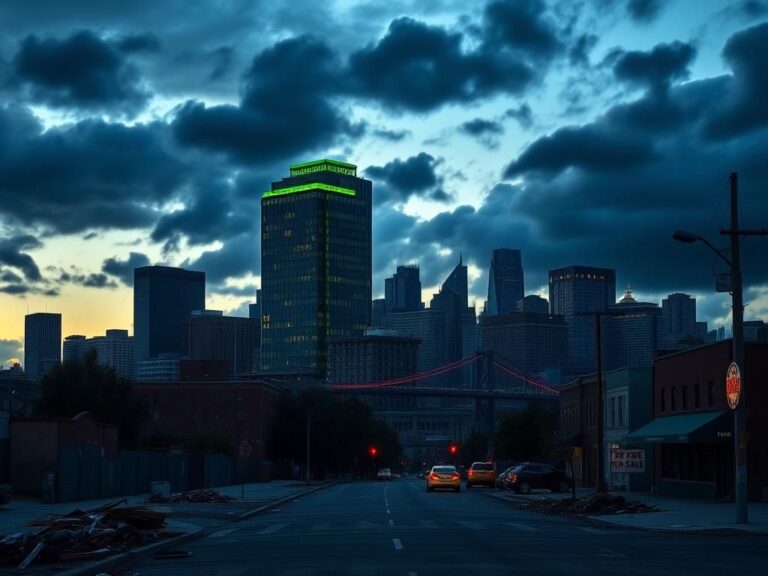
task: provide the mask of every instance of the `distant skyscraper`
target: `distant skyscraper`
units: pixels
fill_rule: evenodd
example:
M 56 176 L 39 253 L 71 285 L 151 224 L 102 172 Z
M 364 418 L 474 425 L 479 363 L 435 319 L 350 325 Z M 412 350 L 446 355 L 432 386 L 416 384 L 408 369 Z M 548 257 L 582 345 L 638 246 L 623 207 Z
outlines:
M 371 327 L 380 328 L 384 325 L 384 318 L 386 314 L 386 301 L 383 297 L 379 299 L 374 299 L 372 302 Z
M 442 311 L 445 315 L 446 323 L 446 353 L 448 362 L 462 358 L 464 349 L 462 342 L 463 325 L 468 308 L 468 283 L 467 268 L 460 257 L 460 261 L 442 285 L 439 293 L 433 295 L 430 305 L 430 309 Z
M 446 321 L 445 314 L 441 311 L 432 308 L 413 312 L 394 313 L 386 315 L 384 319 L 384 328 L 395 331 L 400 335 L 418 339 L 421 343 L 418 348 L 417 355 L 417 372 L 424 372 L 443 365 L 447 362 L 446 357 Z
M 325 375 L 327 368 L 327 339 L 361 336 L 369 325 L 371 316 L 372 230 L 372 183 L 357 176 L 356 166 L 331 160 L 319 160 L 290 167 L 290 177 L 272 183 L 271 190 L 262 195 L 261 255 L 262 287 L 262 368 L 271 372 L 308 372 Z
M 234 377 L 259 369 L 253 366 L 254 352 L 260 346 L 260 323 L 258 318 L 248 318 L 224 316 L 221 311 L 202 310 L 193 312 L 186 320 L 188 350 L 187 355 L 190 360 L 220 360 L 226 363 L 228 375 Z
M 490 315 L 505 314 L 518 311 L 518 303 L 524 296 L 524 276 L 520 250 L 502 248 L 493 250 L 489 273 L 488 297 L 486 313 Z
M 185 321 L 192 311 L 205 308 L 205 273 L 163 266 L 147 266 L 134 269 L 134 359 L 136 363 L 157 357 L 161 354 L 185 354 L 187 350 L 184 326 Z
M 24 352 L 25 356 L 24 369 L 28 378 L 37 379 L 41 377 L 51 368 L 61 362 L 61 313 L 33 313 L 25 316 L 25 341 Z
M 549 271 L 550 312 L 554 314 L 563 316 L 568 327 L 568 363 L 567 372 L 571 375 L 578 375 L 591 372 L 596 369 L 595 352 L 595 325 L 593 317 L 578 315 L 583 313 L 606 311 L 615 301 L 615 271 L 611 269 L 577 266 L 572 266 Z
M 518 311 L 541 314 L 549 314 L 549 303 L 546 299 L 536 295 L 530 295 L 525 297 L 519 301 L 517 307 Z
M 385 279 L 385 305 L 386 313 L 399 312 L 416 311 L 424 308 L 421 299 L 421 284 L 419 274 L 419 267 L 415 265 L 409 265 L 407 266 L 398 266 L 395 274 L 390 278 Z
M 629 288 L 619 302 L 609 307 L 611 314 L 603 319 L 603 340 L 604 366 L 607 371 L 622 368 L 633 368 L 652 367 L 656 350 L 660 347 L 661 325 L 661 310 L 656 303 L 637 302 Z
M 116 329 L 106 330 L 105 336 L 98 336 L 90 338 L 80 335 L 70 335 L 65 338 L 63 356 L 65 362 L 82 362 L 89 351 L 95 351 L 98 363 L 115 369 L 119 376 L 129 378 L 134 375 L 133 342 L 133 337 L 128 336 L 128 330 Z
M 696 299 L 686 294 L 680 293 L 672 293 L 662 300 L 662 346 L 666 349 L 681 349 L 689 346 L 684 341 L 689 341 L 697 335 L 696 320 Z
M 87 350 L 87 338 L 83 335 L 70 335 L 65 338 L 63 344 L 63 361 L 68 362 L 81 363 Z

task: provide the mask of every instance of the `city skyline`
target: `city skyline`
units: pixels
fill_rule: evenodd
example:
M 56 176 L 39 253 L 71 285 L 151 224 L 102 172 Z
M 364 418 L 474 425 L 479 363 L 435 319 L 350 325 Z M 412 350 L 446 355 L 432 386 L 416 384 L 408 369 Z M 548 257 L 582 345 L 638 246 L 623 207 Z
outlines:
M 158 263 L 204 271 L 210 279 L 209 307 L 244 316 L 259 284 L 259 196 L 288 164 L 328 157 L 355 163 L 374 184 L 373 297 L 380 297 L 397 265 L 419 261 L 425 303 L 462 254 L 468 267 L 470 299 L 480 311 L 487 289 L 488 259 L 493 248 L 521 249 L 529 294 L 546 294 L 547 271 L 572 264 L 616 268 L 619 293 L 630 282 L 639 300 L 658 302 L 669 293 L 684 292 L 697 298 L 700 316 L 714 327 L 727 322 L 728 296 L 714 294 L 713 272 L 721 271 L 706 251 L 676 246 L 669 237 L 675 228 L 692 229 L 720 246 L 729 171 L 740 171 L 746 225 L 763 225 L 768 215 L 761 194 L 768 177 L 753 151 L 765 146 L 765 118 L 760 105 L 761 46 L 768 35 L 767 13 L 754 2 L 686 2 L 680 0 L 635 13 L 623 2 L 586 2 L 579 13 L 560 2 L 490 2 L 471 7 L 446 0 L 426 11 L 415 3 L 369 9 L 364 2 L 335 2 L 320 23 L 297 2 L 295 12 L 268 5 L 252 10 L 221 8 L 222 28 L 209 31 L 204 9 L 174 29 L 166 6 L 154 7 L 150 19 L 134 6 L 102 10 L 75 2 L 65 14 L 40 10 L 37 2 L 0 13 L 0 126 L 15 139 L 0 139 L 0 194 L 3 198 L 0 255 L 0 363 L 20 355 L 25 311 L 62 313 L 62 334 L 97 336 L 112 328 L 132 330 L 132 268 Z M 766 269 L 759 266 L 759 242 L 745 241 L 746 318 L 768 316 Z M 440 91 L 425 88 L 387 55 L 415 40 L 432 47 L 421 56 L 441 73 Z M 378 68 L 402 79 L 395 88 L 371 72 Z M 506 25 L 532 31 L 524 40 L 511 38 Z M 307 60 L 316 63 L 301 75 L 286 73 Z M 62 81 L 51 69 L 80 70 Z M 251 33 L 258 22 L 271 22 L 265 33 Z M 297 94 L 280 106 L 286 86 Z

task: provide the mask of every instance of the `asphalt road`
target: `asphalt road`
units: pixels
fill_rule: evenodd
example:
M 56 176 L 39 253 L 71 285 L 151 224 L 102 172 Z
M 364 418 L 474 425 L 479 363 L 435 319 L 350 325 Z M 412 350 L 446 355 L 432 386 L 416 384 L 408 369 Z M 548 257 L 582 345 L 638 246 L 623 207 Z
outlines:
M 570 519 L 520 511 L 475 489 L 471 491 L 426 493 L 423 480 L 403 479 L 388 483 L 340 484 L 287 504 L 273 512 L 226 526 L 205 538 L 182 547 L 193 555 L 186 559 L 165 560 L 147 559 L 126 569 L 125 574 L 140 575 L 243 576 L 261 574 L 295 576 L 323 574 L 335 575 L 463 576 L 525 574 L 681 575 L 686 574 L 764 574 L 768 563 L 768 537 L 757 535 L 703 535 L 656 533 L 598 527 Z

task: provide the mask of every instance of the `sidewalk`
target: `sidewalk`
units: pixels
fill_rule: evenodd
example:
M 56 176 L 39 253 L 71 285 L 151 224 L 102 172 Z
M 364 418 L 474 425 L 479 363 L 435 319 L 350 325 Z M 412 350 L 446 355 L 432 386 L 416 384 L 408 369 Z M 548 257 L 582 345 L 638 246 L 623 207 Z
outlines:
M 698 533 L 711 532 L 718 533 L 739 532 L 768 534 L 768 503 L 749 502 L 749 524 L 737 524 L 734 520 L 735 513 L 734 504 L 726 502 L 682 499 L 660 496 L 643 492 L 611 492 L 611 494 L 620 495 L 629 501 L 635 500 L 657 508 L 657 512 L 586 516 L 582 518 L 605 525 L 643 530 Z M 522 495 L 504 491 L 491 494 L 497 498 L 513 502 L 529 502 L 544 498 L 549 499 L 571 498 L 571 493 L 551 493 L 547 491 L 537 491 L 529 495 Z M 577 498 L 591 494 L 594 490 L 581 488 L 577 490 Z
M 221 493 L 238 499 L 223 503 L 147 503 L 148 494 L 84 501 L 50 504 L 45 504 L 35 500 L 17 499 L 0 508 L 0 535 L 33 531 L 27 524 L 34 520 L 57 514 L 66 514 L 76 509 L 85 510 L 104 504 L 126 499 L 126 505 L 143 505 L 165 509 L 170 512 L 166 522 L 166 530 L 180 533 L 177 537 L 111 556 L 99 561 L 81 564 L 73 563 L 61 563 L 69 568 L 66 574 L 88 574 L 100 572 L 104 568 L 124 562 L 128 559 L 176 546 L 211 532 L 222 525 L 247 518 L 253 515 L 271 510 L 285 502 L 332 484 L 324 482 L 274 481 L 270 482 L 229 486 L 214 488 Z M 32 564 L 29 569 L 43 573 L 50 573 L 50 566 L 43 564 Z M 10 566 L 0 566 L 0 574 L 15 574 L 15 568 Z M 245 498 L 240 498 L 244 488 Z

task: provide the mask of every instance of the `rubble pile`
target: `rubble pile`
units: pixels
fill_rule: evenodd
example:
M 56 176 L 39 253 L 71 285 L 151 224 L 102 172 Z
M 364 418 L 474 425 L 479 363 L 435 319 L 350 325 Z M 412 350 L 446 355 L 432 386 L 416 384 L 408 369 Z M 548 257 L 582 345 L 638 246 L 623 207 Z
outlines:
M 224 503 L 233 501 L 238 499 L 232 496 L 225 495 L 214 490 L 206 489 L 199 489 L 173 494 L 167 498 L 155 494 L 149 497 L 149 501 L 155 503 L 159 502 L 166 503 Z
M 84 511 L 77 509 L 65 515 L 54 515 L 31 522 L 30 526 L 37 529 L 29 532 L 20 532 L 0 537 L 0 564 L 16 565 L 20 569 L 24 569 L 34 562 L 80 561 L 97 559 L 138 546 L 177 535 L 163 529 L 168 512 L 143 506 L 123 506 L 124 500 L 115 502 Z
M 544 498 L 521 504 L 521 509 L 558 514 L 571 515 L 575 514 L 586 515 L 608 515 L 641 513 L 658 511 L 655 507 L 647 505 L 639 501 L 627 501 L 623 496 L 603 493 L 595 493 L 575 500 L 570 498 L 562 499 Z

